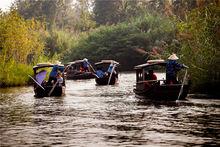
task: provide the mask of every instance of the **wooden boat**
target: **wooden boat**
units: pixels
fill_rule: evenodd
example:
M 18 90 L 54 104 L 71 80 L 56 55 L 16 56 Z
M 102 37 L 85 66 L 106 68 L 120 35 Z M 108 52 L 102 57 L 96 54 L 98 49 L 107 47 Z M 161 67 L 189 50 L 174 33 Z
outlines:
M 172 100 L 178 100 L 176 99 L 184 100 L 187 95 L 189 90 L 190 84 L 190 82 L 187 75 L 187 73 L 186 71 L 183 81 L 185 82 L 181 83 L 181 82 L 177 84 L 167 84 L 165 79 L 157 80 L 145 80 L 145 72 L 151 69 L 163 71 L 166 69 L 166 62 L 163 60 L 151 60 L 144 64 L 136 66 L 135 65 L 136 75 L 136 84 L 134 89 L 134 93 L 135 93 L 137 97 L 145 98 L 155 100 L 165 100 L 163 101 Z
M 95 63 L 95 65 L 96 69 L 100 67 L 100 69 L 101 67 L 104 73 L 105 71 L 106 75 L 104 77 L 100 78 L 96 77 L 95 80 L 98 86 L 99 85 L 115 85 L 113 84 L 117 83 L 118 79 L 118 73 L 117 68 L 119 65 L 119 63 L 113 60 L 102 60 L 102 61 Z M 115 71 L 111 73 L 107 73 L 108 67 L 109 69 L 110 64 L 114 65 L 113 66 L 113 71 Z
M 66 86 L 65 85 L 65 80 L 64 75 L 62 72 L 63 81 L 62 85 L 56 84 L 52 85 L 47 83 L 44 79 L 46 76 L 46 68 L 51 68 L 55 65 L 54 64 L 46 63 L 40 63 L 33 67 L 34 73 L 34 78 L 30 77 L 34 80 L 34 89 L 35 97 L 40 97 L 57 96 L 61 96 L 65 94 L 65 90 Z M 41 76 L 42 77 L 44 78 L 41 81 L 37 78 Z M 64 65 L 59 65 L 59 67 L 64 67 Z M 44 72 L 44 74 L 40 75 L 40 74 Z
M 89 71 L 82 70 L 84 60 L 77 60 L 73 62 L 70 62 L 66 65 L 70 67 L 67 68 L 66 74 L 66 78 L 69 80 L 75 80 L 90 79 L 95 78 L 95 76 L 93 72 L 91 72 L 90 68 Z

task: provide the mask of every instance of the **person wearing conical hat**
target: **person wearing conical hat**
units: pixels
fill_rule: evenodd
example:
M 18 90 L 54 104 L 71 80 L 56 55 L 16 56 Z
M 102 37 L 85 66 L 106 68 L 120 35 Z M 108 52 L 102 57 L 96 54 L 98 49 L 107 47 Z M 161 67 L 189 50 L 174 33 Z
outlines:
M 179 59 L 176 54 L 173 53 L 173 54 L 169 56 L 166 66 L 166 82 L 169 84 L 178 84 L 177 78 L 175 77 L 177 77 L 177 73 L 180 69 L 185 68 L 186 68 L 188 67 L 183 64 L 178 63 L 177 60 Z
M 176 56 L 177 55 L 173 53 L 173 54 L 169 56 L 168 60 L 177 60 L 180 59 Z

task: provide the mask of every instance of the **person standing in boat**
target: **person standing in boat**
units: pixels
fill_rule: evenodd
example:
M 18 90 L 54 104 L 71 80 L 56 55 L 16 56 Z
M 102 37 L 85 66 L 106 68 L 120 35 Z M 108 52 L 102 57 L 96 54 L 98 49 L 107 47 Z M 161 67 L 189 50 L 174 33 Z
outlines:
M 189 68 L 183 64 L 178 63 L 177 60 L 180 59 L 176 56 L 177 55 L 173 53 L 168 59 L 168 60 L 166 64 L 166 83 L 169 84 L 178 84 L 177 77 L 177 72 L 183 68 Z
M 115 66 L 114 63 L 111 63 L 108 68 L 107 71 L 107 76 L 110 76 L 112 72 L 112 77 L 114 77 L 118 78 L 118 75 L 114 67 L 114 70 L 113 67 Z M 113 70 L 115 71 L 112 71 Z
M 51 71 L 49 76 L 48 83 L 50 85 L 51 85 L 53 80 L 54 84 L 57 80 L 57 77 L 58 71 L 63 72 L 64 71 L 64 67 L 59 65 L 62 63 L 58 61 L 57 61 L 55 65 L 53 67 Z
M 112 74 L 116 74 L 116 73 L 115 69 L 114 71 L 111 70 L 113 70 L 113 68 L 114 64 L 112 63 L 111 63 L 108 68 L 107 70 L 107 74 L 110 75 L 111 73 L 112 72 L 114 73 Z
M 89 72 L 90 71 L 89 68 L 90 64 L 87 58 L 84 58 L 83 61 L 83 68 L 85 72 Z

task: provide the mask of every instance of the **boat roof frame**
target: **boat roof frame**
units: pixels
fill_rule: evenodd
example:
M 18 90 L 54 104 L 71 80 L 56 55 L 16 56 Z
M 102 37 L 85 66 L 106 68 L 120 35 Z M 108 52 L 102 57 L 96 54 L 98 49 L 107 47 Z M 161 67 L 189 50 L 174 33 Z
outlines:
M 72 65 L 80 63 L 83 63 L 85 61 L 83 60 L 76 60 L 72 62 L 68 62 L 67 65 Z
M 33 70 L 36 70 L 42 68 L 52 67 L 57 64 L 45 63 L 39 63 L 35 66 L 33 66 Z M 61 64 L 61 65 L 58 66 L 65 66 Z
M 96 62 L 95 65 L 95 66 L 103 64 L 109 64 L 113 63 L 114 64 L 119 65 L 119 62 L 118 62 L 114 60 L 101 60 L 100 62 Z
M 159 65 L 160 66 L 166 66 L 166 61 L 162 60 L 148 60 L 147 63 L 138 65 L 133 68 L 136 70 L 142 70 L 146 68 Z

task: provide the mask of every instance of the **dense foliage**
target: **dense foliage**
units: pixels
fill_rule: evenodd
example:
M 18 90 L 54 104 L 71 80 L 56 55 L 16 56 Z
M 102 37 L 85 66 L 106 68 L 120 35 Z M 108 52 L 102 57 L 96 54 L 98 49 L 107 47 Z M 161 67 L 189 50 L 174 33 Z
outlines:
M 36 0 L 16 0 L 15 5 L 14 7 L 17 9 L 18 13 L 26 19 L 29 19 L 34 18 L 41 21 L 41 22 L 45 22 L 46 24 L 47 29 L 50 30 L 59 29 L 71 32 L 77 32 L 86 31 L 90 29 L 95 27 L 95 22 L 90 18 L 92 18 L 91 14 L 89 10 L 90 5 L 89 0 Z
M 39 59 L 39 57 L 42 53 L 44 45 L 44 43 L 41 38 L 41 32 L 43 31 L 41 23 L 33 19 L 31 20 L 25 20 L 16 13 L 16 11 L 12 11 L 9 13 L 1 13 L 0 16 L 0 56 L 1 60 L 0 65 L 0 86 L 5 85 L 18 85 L 26 83 L 28 79 L 26 75 L 31 73 L 30 68 L 28 64 L 33 62 Z
M 122 23 L 115 25 L 107 26 L 103 26 L 79 38 L 72 49 L 67 52 L 64 57 L 64 61 L 71 61 L 86 57 L 87 58 L 94 62 L 98 61 L 102 59 L 113 59 L 119 61 L 121 64 L 122 69 L 127 70 L 133 70 L 133 67 L 138 64 L 143 63 L 148 56 L 154 46 L 163 42 L 167 42 L 167 43 L 171 42 L 174 37 L 175 33 L 175 27 L 169 19 L 162 17 L 158 15 L 153 15 L 147 14 L 138 18 L 130 20 L 129 22 Z M 143 53 L 139 54 L 141 50 Z
M 202 90 L 205 93 L 210 93 L 217 94 L 217 90 L 219 86 L 220 80 L 220 73 L 219 75 L 220 67 L 220 31 L 219 33 L 220 27 L 220 8 L 215 5 L 210 5 L 204 8 L 199 8 L 192 11 L 189 14 L 186 21 L 179 23 L 179 30 L 178 37 L 182 45 L 180 53 L 183 55 L 182 61 L 190 66 L 191 76 L 193 82 L 194 88 L 197 92 Z

